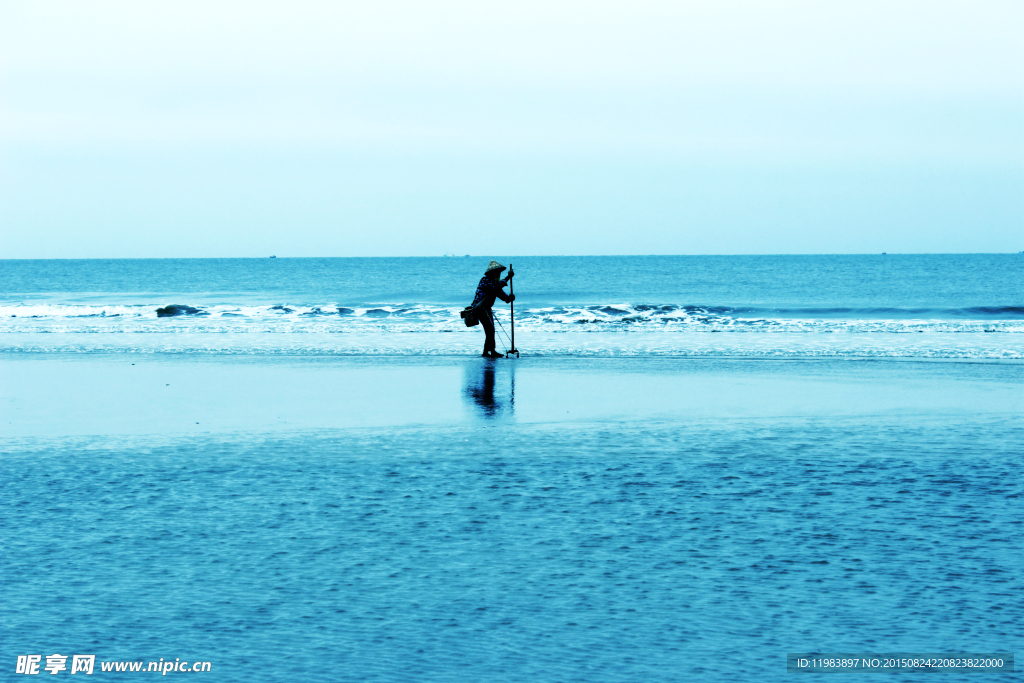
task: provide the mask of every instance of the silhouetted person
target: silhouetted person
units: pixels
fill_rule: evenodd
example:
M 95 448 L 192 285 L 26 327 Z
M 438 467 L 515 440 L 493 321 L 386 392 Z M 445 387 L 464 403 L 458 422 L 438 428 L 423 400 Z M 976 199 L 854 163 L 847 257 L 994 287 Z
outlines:
M 473 314 L 485 329 L 485 342 L 482 356 L 492 358 L 501 358 L 502 354 L 496 352 L 495 334 L 492 309 L 496 297 L 508 303 L 514 300 L 514 295 L 508 295 L 502 289 L 514 275 L 514 271 L 510 271 L 507 277 L 499 279 L 500 273 L 507 268 L 492 259 L 478 285 L 472 305 Z

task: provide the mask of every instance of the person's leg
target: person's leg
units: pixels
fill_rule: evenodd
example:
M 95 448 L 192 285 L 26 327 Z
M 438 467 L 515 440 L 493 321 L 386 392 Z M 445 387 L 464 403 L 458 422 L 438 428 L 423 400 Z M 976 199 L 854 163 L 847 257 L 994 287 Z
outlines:
M 485 332 L 485 340 L 483 354 L 486 355 L 490 352 L 494 352 L 496 344 L 495 339 L 495 330 L 490 310 L 480 310 L 478 313 L 478 318 Z

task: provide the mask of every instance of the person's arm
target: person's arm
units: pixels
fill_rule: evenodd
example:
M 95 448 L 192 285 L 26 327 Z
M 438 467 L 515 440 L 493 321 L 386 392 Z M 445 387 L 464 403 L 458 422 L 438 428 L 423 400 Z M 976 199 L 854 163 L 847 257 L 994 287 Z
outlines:
M 474 305 L 492 305 L 495 297 L 501 296 L 501 290 L 502 282 L 494 280 L 489 277 L 485 277 L 481 281 L 478 288 L 479 297 L 479 301 L 475 301 Z
M 500 280 L 489 280 L 483 283 L 483 285 L 488 295 L 492 294 L 496 297 L 507 303 L 514 300 L 514 295 L 509 295 L 504 292 L 503 288 L 509 278 L 507 278 Z
M 496 292 L 498 297 L 502 300 L 508 303 L 515 300 L 514 294 L 510 295 L 506 295 L 503 290 L 503 288 L 514 275 L 514 271 L 510 270 L 508 275 L 497 283 Z

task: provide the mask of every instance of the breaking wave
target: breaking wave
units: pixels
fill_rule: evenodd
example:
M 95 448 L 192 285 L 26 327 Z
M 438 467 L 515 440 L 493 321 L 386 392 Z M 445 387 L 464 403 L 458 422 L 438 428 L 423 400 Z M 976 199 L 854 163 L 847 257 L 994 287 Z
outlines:
M 1024 360 L 1024 307 L 1000 306 L 948 309 L 769 308 L 659 304 L 607 303 L 516 308 L 516 344 L 531 356 L 687 356 L 919 358 Z M 17 303 L 0 305 L 0 353 L 115 353 L 247 355 L 460 355 L 477 353 L 482 339 L 480 328 L 467 329 L 459 315 L 462 306 L 406 303 L 316 304 L 269 303 L 261 305 L 204 304 L 195 302 L 147 304 L 98 303 L 92 304 Z M 495 309 L 500 339 L 508 340 L 509 310 L 501 305 Z
M 0 305 L 0 332 L 166 332 L 180 330 L 193 333 L 272 332 L 437 332 L 461 328 L 460 306 L 397 303 L 352 305 L 332 304 L 308 305 L 277 303 L 264 305 L 194 304 L 144 305 L 98 304 L 93 305 L 27 304 Z M 656 331 L 813 332 L 865 332 L 900 333 L 929 332 L 1024 332 L 1024 306 L 995 306 L 958 309 L 830 308 L 768 308 L 655 304 L 610 303 L 591 305 L 568 305 L 527 308 L 516 310 L 516 326 L 525 331 Z M 508 320 L 507 308 L 494 309 L 499 319 Z

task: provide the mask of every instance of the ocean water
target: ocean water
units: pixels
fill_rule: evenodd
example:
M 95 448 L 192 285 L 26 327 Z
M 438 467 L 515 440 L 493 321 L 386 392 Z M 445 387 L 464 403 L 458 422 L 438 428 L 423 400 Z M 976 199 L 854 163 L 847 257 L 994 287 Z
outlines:
M 537 355 L 841 356 L 1024 359 L 1024 254 L 987 255 L 687 257 L 501 257 L 517 269 L 515 323 L 524 351 Z M 460 355 L 480 345 L 479 329 L 466 329 L 457 313 L 470 302 L 486 259 L 468 258 L 406 258 L 0 261 L 0 352 L 118 352 L 147 353 Z M 507 306 L 496 307 L 506 348 L 512 324 Z M 182 305 L 181 315 L 158 317 L 157 308 Z
M 1021 653 L 1024 641 L 1024 255 L 881 256 L 501 258 L 516 265 L 516 360 L 479 359 L 482 333 L 462 327 L 456 313 L 471 298 L 483 259 L 316 259 L 0 262 L 4 294 L 0 307 L 0 679 L 13 681 L 16 655 L 97 654 L 97 661 L 209 660 L 205 681 L 786 681 L 786 652 Z M 193 313 L 157 318 L 156 307 L 189 306 Z M 988 680 L 1020 680 L 1018 672 L 977 674 Z M 886 680 L 916 681 L 923 673 L 904 671 Z

